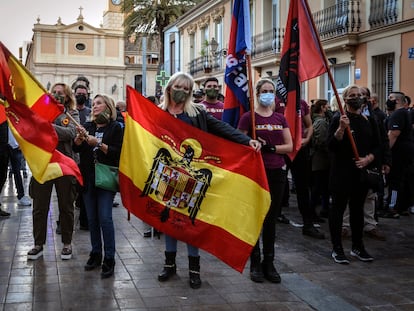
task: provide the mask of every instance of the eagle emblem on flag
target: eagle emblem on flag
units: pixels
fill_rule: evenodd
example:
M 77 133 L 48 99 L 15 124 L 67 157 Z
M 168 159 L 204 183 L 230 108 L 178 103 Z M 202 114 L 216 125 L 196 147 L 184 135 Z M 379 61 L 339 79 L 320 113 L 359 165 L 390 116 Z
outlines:
M 212 177 L 212 172 L 208 169 L 203 168 L 198 170 L 194 169 L 191 165 L 194 155 L 194 149 L 189 145 L 184 145 L 185 152 L 182 158 L 173 159 L 170 152 L 164 148 L 159 149 L 154 159 L 154 161 L 141 196 L 147 196 L 150 194 L 154 194 L 158 200 L 164 203 L 165 207 L 160 216 L 161 223 L 167 221 L 169 217 L 169 211 L 171 208 L 178 209 L 187 209 L 189 217 L 194 225 L 196 217 L 211 181 Z

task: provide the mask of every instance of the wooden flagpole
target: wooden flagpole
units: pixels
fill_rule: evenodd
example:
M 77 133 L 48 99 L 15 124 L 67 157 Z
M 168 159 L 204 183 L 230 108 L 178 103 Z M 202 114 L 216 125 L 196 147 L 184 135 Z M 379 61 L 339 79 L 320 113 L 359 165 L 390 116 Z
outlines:
M 249 99 L 249 103 L 251 116 L 252 124 L 252 139 L 256 139 L 255 119 L 254 100 L 254 95 L 252 82 L 251 65 L 251 58 L 250 54 L 246 54 L 247 71 L 248 79 Z
M 341 115 L 342 115 L 346 114 L 343 108 L 332 74 L 329 68 L 327 59 L 326 55 L 319 38 L 319 34 L 316 28 L 316 26 L 313 19 L 310 8 L 308 3 L 307 0 L 303 0 L 306 6 L 307 11 L 310 17 L 314 33 L 317 34 L 317 40 L 320 50 L 321 51 L 323 55 L 323 59 L 325 66 L 327 69 L 327 73 L 335 95 Z M 355 141 L 352 135 L 350 127 L 349 126 L 346 128 L 346 132 L 350 141 L 352 149 L 354 154 L 355 160 L 359 160 L 359 156 Z

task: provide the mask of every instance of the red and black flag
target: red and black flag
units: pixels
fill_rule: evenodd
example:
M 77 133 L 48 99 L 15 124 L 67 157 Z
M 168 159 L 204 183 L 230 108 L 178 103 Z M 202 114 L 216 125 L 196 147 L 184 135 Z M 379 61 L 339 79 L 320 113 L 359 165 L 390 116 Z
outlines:
M 300 83 L 316 77 L 326 72 L 327 68 L 324 53 L 320 47 L 319 40 L 319 36 L 315 28 L 309 8 L 306 0 L 291 0 L 282 50 L 279 75 L 276 84 L 277 97 L 286 104 L 285 115 L 289 125 L 294 145 L 293 151 L 288 155 L 292 160 L 301 147 L 302 135 L 302 120 L 300 104 Z

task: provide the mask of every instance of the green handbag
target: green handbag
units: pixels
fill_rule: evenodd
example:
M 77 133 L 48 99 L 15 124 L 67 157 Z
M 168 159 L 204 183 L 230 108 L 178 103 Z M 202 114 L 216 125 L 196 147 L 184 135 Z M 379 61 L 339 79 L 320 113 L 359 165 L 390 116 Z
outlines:
M 117 192 L 119 191 L 118 167 L 111 166 L 100 163 L 95 163 L 95 186 L 102 189 Z

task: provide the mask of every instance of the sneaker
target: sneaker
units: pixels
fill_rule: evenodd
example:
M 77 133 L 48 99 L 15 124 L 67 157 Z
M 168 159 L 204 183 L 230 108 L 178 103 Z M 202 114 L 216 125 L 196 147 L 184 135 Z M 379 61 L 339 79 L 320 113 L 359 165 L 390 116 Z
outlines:
M 375 227 L 374 229 L 367 231 L 365 231 L 365 235 L 370 238 L 382 241 L 386 241 L 386 236 L 378 230 Z
M 28 260 L 36 260 L 43 255 L 43 247 L 39 245 L 36 245 L 35 247 L 30 250 L 27 254 L 28 258 Z
M 62 250 L 61 255 L 61 259 L 64 260 L 68 260 L 72 258 L 72 248 L 70 244 L 69 245 L 65 245 Z
M 335 262 L 341 264 L 348 264 L 350 263 L 349 259 L 345 256 L 344 252 L 342 249 L 337 251 L 332 251 L 332 253 L 331 255 Z
M 351 256 L 355 257 L 364 262 L 371 262 L 375 259 L 373 257 L 368 254 L 364 248 L 359 249 L 355 248 L 353 248 L 350 253 Z
M 311 225 L 305 225 L 302 230 L 303 235 L 305 235 L 318 239 L 325 239 L 325 235 L 316 228 L 315 228 L 312 223 Z
M 31 206 L 32 204 L 31 200 L 26 196 L 24 196 L 18 200 L 18 205 L 21 206 Z
M 1 208 L 0 210 L 0 216 L 3 217 L 9 217 L 11 214 L 9 212 L 3 211 Z
M 286 215 L 281 214 L 281 215 L 277 217 L 277 220 L 279 223 L 288 224 L 290 223 L 290 220 L 289 219 L 284 216 Z

